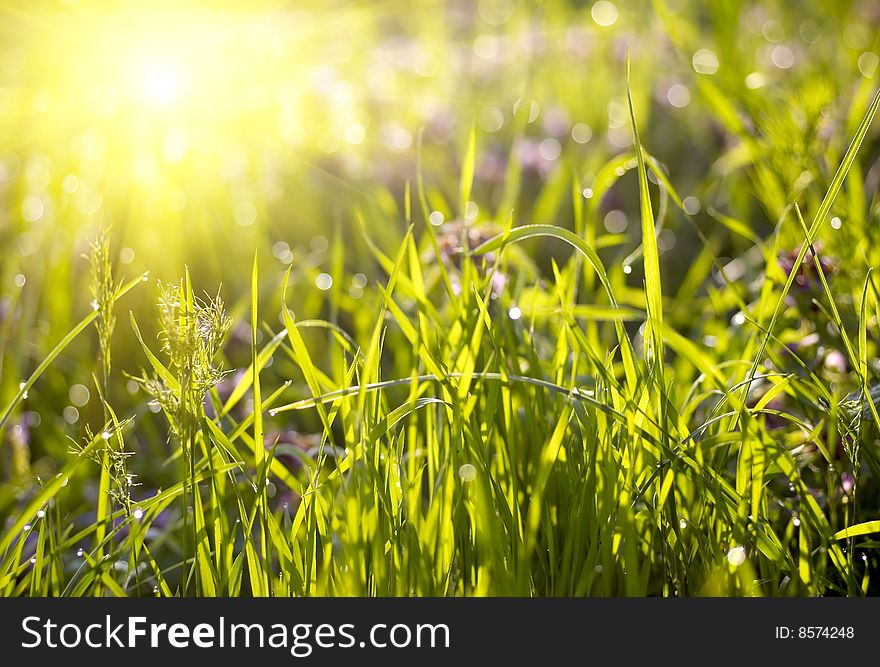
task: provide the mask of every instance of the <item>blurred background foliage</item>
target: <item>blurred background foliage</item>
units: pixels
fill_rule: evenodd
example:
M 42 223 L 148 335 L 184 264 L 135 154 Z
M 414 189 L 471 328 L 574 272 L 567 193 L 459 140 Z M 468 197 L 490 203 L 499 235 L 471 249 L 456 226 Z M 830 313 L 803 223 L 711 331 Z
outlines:
M 293 265 L 288 303 L 299 319 L 323 317 L 363 335 L 382 296 L 367 289 L 382 273 L 355 219 L 359 210 L 368 236 L 392 257 L 405 233 L 404 189 L 422 177 L 431 217 L 414 214 L 418 239 L 427 223 L 455 239 L 461 218 L 480 229 L 506 224 L 544 223 L 575 229 L 576 209 L 586 207 L 582 234 L 601 251 L 622 305 L 643 303 L 638 193 L 625 91 L 625 53 L 632 55 L 632 87 L 643 143 L 681 197 L 687 216 L 664 199 L 658 244 L 670 325 L 721 361 L 739 358 L 744 342 L 736 336 L 738 299 L 753 300 L 764 276 L 763 242 L 777 227 L 780 260 L 804 238 L 789 206 L 797 200 L 809 221 L 877 85 L 879 3 L 863 0 L 746 1 L 624 0 L 530 2 L 514 0 L 387 1 L 109 2 L 33 0 L 0 4 L 0 402 L 7 405 L 39 361 L 90 310 L 88 247 L 101 227 L 110 228 L 115 275 L 131 278 L 149 270 L 150 280 L 123 299 L 112 353 L 115 370 L 137 374 L 145 363 L 125 313 L 133 310 L 148 339 L 155 340 L 155 280 L 176 280 L 188 265 L 197 291 L 221 292 L 239 320 L 248 311 L 252 254 L 259 249 L 263 313 L 279 313 L 281 275 Z M 94 336 L 82 336 L 68 347 L 27 398 L 16 428 L 3 432 L 4 476 L 51 473 L 87 424 L 103 420 L 87 359 L 98 357 Z M 844 316 L 852 318 L 866 267 L 878 263 L 878 130 L 873 127 L 818 242 Z M 814 306 L 815 277 L 805 276 L 778 334 L 782 343 L 800 346 L 828 378 L 847 391 L 847 362 Z M 120 372 L 110 378 L 116 409 L 140 414 L 136 446 L 152 455 L 138 462 L 140 478 L 161 486 L 166 426 L 137 395 L 137 385 Z M 551 259 L 563 263 L 570 250 L 549 239 L 529 242 L 510 278 L 520 296 L 532 289 L 536 304 L 553 281 Z M 250 361 L 250 329 L 239 321 L 231 332 L 224 366 L 242 370 Z M 471 127 L 476 128 L 475 176 L 469 202 L 459 202 L 459 175 Z M 296 373 L 281 360 L 265 373 L 273 387 Z M 312 433 L 319 428 L 312 414 L 285 426 Z

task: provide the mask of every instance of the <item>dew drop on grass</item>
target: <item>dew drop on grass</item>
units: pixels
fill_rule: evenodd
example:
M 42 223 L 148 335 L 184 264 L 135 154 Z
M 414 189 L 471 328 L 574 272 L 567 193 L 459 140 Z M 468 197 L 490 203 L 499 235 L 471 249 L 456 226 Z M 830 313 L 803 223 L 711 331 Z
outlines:
M 792 521 L 792 522 L 795 527 L 800 526 L 801 522 L 800 518 L 798 517 L 794 517 Z
M 699 213 L 701 209 L 701 203 L 699 199 L 695 196 L 688 196 L 682 202 L 685 212 L 690 215 L 695 215 Z
M 64 419 L 67 423 L 72 425 L 76 423 L 79 419 L 79 412 L 77 408 L 69 405 L 63 409 L 62 414 Z
M 32 565 L 36 565 L 37 561 L 36 557 L 32 557 L 30 560 L 30 562 Z
M 608 27 L 612 25 L 617 21 L 619 13 L 617 8 L 613 3 L 606 0 L 600 0 L 595 3 L 591 9 L 591 16 L 596 24 L 602 27 Z
M 624 274 L 628 275 L 632 273 L 632 269 L 631 265 L 627 264 L 625 264 L 622 269 Z
M 76 553 L 77 558 L 78 557 L 82 557 L 84 553 L 84 552 L 83 548 L 79 548 Z
M 551 137 L 543 140 L 539 146 L 539 153 L 542 158 L 550 162 L 557 160 L 561 156 L 562 148 L 558 140 Z
M 315 283 L 318 288 L 323 291 L 329 290 L 333 284 L 333 278 L 329 274 L 325 273 L 320 273 L 316 278 Z
M 90 391 L 85 385 L 77 383 L 71 386 L 68 393 L 71 404 L 77 407 L 83 407 L 88 404 L 91 397 Z
M 29 532 L 31 529 L 31 524 L 27 523 L 23 525 L 23 532 Z
M 840 218 L 836 216 L 835 216 L 831 218 L 830 223 L 831 227 L 836 230 L 838 230 L 842 227 L 842 222 Z
M 593 197 L 594 193 L 592 189 L 588 187 L 583 189 L 582 194 L 585 199 L 589 199 Z
M 766 83 L 766 77 L 760 72 L 751 72 L 746 76 L 745 81 L 746 87 L 751 90 L 755 90 L 763 87 Z
M 43 518 L 45 515 L 45 511 L 41 509 L 39 510 L 38 510 L 36 514 L 37 518 Z
M 25 390 L 22 395 L 22 399 L 27 399 L 28 397 L 28 393 L 25 389 L 26 385 L 25 381 L 19 384 L 19 391 Z
M 684 108 L 691 102 L 691 94 L 689 90 L 685 85 L 678 83 L 671 85 L 667 92 L 667 100 L 674 108 Z
M 683 530 L 687 528 L 688 525 L 686 520 L 685 519 L 681 519 L 679 524 L 681 529 Z
M 791 49 L 784 45 L 776 45 L 771 52 L 771 61 L 777 68 L 786 70 L 791 68 L 795 62 L 795 56 Z
M 746 551 L 744 547 L 738 545 L 729 550 L 726 557 L 729 564 L 735 567 L 741 566 L 746 561 Z
M 326 236 L 321 235 L 317 235 L 310 241 L 310 246 L 312 250 L 317 253 L 323 253 L 327 251 L 329 247 L 329 241 Z
M 101 436 L 104 441 L 108 441 L 111 437 L 111 433 L 108 431 L 104 431 Z
M 876 72 L 880 58 L 877 54 L 867 51 L 862 53 L 858 60 L 858 67 L 861 74 L 866 78 L 872 78 Z
M 143 518 L 144 514 L 143 510 L 142 509 L 138 507 L 132 512 L 132 515 L 134 519 L 139 521 Z
M 464 483 L 470 483 L 474 481 L 476 477 L 477 473 L 476 468 L 471 464 L 467 463 L 462 465 L 459 469 L 459 476 Z
M 708 49 L 700 49 L 693 55 L 692 63 L 694 70 L 700 74 L 713 75 L 718 71 L 720 64 L 717 55 L 712 51 Z
M 628 221 L 626 214 L 622 211 L 618 209 L 613 209 L 607 213 L 604 219 L 604 225 L 607 231 L 612 234 L 621 234 L 627 229 Z
M 571 134 L 573 140 L 579 144 L 586 144 L 591 140 L 593 133 L 589 125 L 582 123 L 577 123 L 572 127 Z
M 513 306 L 508 310 L 508 315 L 511 320 L 519 320 L 522 315 L 521 309 L 517 306 Z

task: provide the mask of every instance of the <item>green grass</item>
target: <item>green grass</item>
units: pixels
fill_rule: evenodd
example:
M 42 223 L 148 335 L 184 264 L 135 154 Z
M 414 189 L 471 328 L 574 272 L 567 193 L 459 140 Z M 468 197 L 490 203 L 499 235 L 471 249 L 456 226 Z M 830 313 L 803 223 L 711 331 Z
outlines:
M 322 13 L 308 4 L 311 32 L 287 27 L 306 47 L 252 74 L 264 88 L 234 90 L 206 116 L 198 104 L 102 121 L 36 111 L 24 91 L 47 89 L 67 102 L 71 86 L 46 75 L 51 52 L 29 53 L 35 69 L 7 67 L 9 129 L 0 129 L 0 231 L 5 255 L 0 270 L 0 595 L 139 596 L 385 596 L 516 595 L 521 596 L 874 595 L 880 592 L 880 456 L 878 450 L 879 223 L 876 41 L 861 3 L 748 3 L 621 2 L 609 27 L 593 6 L 554 0 L 534 5 L 485 2 L 424 7 L 390 25 L 391 9 L 357 2 Z M 285 66 L 299 87 L 296 109 L 253 102 L 284 88 Z M 344 101 L 331 109 L 317 98 L 330 62 Z M 417 51 L 384 70 L 369 47 L 399 49 L 402 40 Z M 348 58 L 320 50 L 342 44 L 341 25 L 359 38 Z M 72 156 L 70 145 L 100 142 L 110 138 L 101 157 Z M 299 139 L 291 140 L 285 114 L 301 114 Z M 38 3 L 32 11 L 49 25 L 59 17 Z M 165 155 L 154 174 L 146 166 L 152 149 Z M 88 185 L 104 202 L 94 211 L 83 193 Z M 261 5 L 235 20 L 274 15 Z M 121 138 L 136 128 L 158 143 Z

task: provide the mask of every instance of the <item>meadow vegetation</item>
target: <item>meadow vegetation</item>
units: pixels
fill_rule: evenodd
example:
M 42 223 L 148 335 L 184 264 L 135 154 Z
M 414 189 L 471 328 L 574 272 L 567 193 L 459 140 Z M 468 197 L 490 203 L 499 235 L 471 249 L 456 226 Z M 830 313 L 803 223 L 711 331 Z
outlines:
M 38 0 L 19 11 L 0 7 L 0 594 L 8 596 L 473 596 L 874 595 L 880 590 L 879 282 L 872 269 L 880 263 L 880 136 L 876 127 L 879 7 L 865 1 L 627 0 L 588 2 L 491 0 L 413 3 L 405 13 L 394 3 L 156 3 L 112 11 L 97 4 Z

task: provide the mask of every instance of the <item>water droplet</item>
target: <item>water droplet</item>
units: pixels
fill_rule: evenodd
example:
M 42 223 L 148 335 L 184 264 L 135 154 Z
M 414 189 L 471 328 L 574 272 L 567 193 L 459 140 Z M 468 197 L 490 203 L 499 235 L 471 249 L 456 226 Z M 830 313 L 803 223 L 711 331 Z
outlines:
M 476 467 L 471 464 L 467 463 L 461 466 L 459 470 L 459 476 L 464 483 L 469 483 L 474 481 L 476 477 L 477 473 Z
M 682 204 L 684 209 L 687 214 L 691 215 L 695 215 L 699 213 L 701 209 L 701 202 L 697 197 L 693 196 L 688 196 L 683 200 Z
M 795 55 L 791 49 L 784 45 L 777 45 L 772 49 L 771 56 L 772 63 L 779 69 L 789 69 L 795 64 Z
M 746 551 L 744 547 L 738 545 L 730 549 L 727 553 L 726 557 L 729 564 L 735 567 L 741 566 L 746 561 Z
M 96 301 L 98 300 L 92 300 L 90 306 L 91 304 L 92 309 L 96 311 L 99 309 L 99 303 Z
M 333 278 L 329 274 L 325 273 L 320 273 L 316 278 L 315 283 L 318 288 L 323 291 L 329 290 L 333 284 Z
M 688 524 L 686 520 L 685 519 L 681 519 L 679 524 L 681 529 L 683 530 L 687 528 Z
M 877 70 L 878 64 L 880 62 L 880 57 L 876 54 L 872 52 L 863 52 L 858 60 L 858 67 L 862 75 L 867 78 L 872 79 Z
M 589 199 L 593 197 L 594 193 L 592 189 L 588 187 L 583 189 L 582 194 L 585 199 Z
M 571 134 L 573 140 L 579 144 L 585 144 L 589 142 L 593 135 L 592 129 L 584 123 L 577 123 L 572 127 Z
M 30 562 L 33 566 L 34 565 L 38 562 L 37 561 L 36 557 L 32 557 L 30 560 Z
M 104 441 L 108 441 L 111 437 L 112 434 L 108 431 L 104 431 L 101 436 Z
M 600 0 L 595 3 L 591 9 L 591 16 L 596 24 L 602 27 L 608 27 L 612 25 L 617 21 L 619 13 L 617 8 L 613 3 L 606 0 Z
M 37 518 L 43 518 L 45 515 L 45 511 L 41 509 L 39 510 L 38 510 L 36 514 Z
M 71 404 L 77 407 L 83 407 L 88 404 L 91 397 L 90 390 L 84 385 L 78 383 L 71 386 L 68 393 Z
M 691 94 L 688 88 L 684 85 L 680 83 L 675 83 L 667 90 L 667 100 L 674 108 L 684 108 L 691 102 Z
M 693 55 L 692 64 L 695 71 L 701 74 L 713 75 L 718 71 L 720 64 L 717 55 L 712 51 L 708 49 L 700 49 Z
M 429 222 L 435 226 L 439 226 L 443 224 L 445 218 L 443 214 L 439 211 L 433 211 L 429 216 Z
M 792 522 L 795 527 L 800 526 L 801 522 L 802 521 L 798 518 L 800 517 L 794 517 L 792 521 Z
M 23 530 L 25 532 L 27 532 L 31 530 L 31 524 L 27 523 L 25 525 L 24 523 Z
M 833 229 L 838 230 L 841 228 L 842 224 L 841 218 L 837 217 L 839 216 L 835 216 L 830 219 L 830 224 Z
M 746 87 L 752 90 L 758 89 L 764 86 L 766 82 L 766 77 L 762 73 L 758 72 L 752 72 L 745 77 L 745 83 Z
M 67 406 L 63 409 L 62 414 L 64 419 L 67 423 L 72 425 L 76 423 L 79 419 L 80 415 L 78 409 L 73 406 Z
M 522 312 L 520 308 L 516 306 L 512 306 L 508 311 L 508 315 L 511 320 L 517 320 L 521 318 Z
M 84 553 L 84 552 L 83 548 L 79 548 L 76 553 L 77 558 L 78 557 L 82 557 Z
M 134 519 L 139 521 L 143 518 L 144 514 L 143 510 L 140 508 L 136 508 L 132 513 L 132 515 Z
M 627 264 L 626 264 L 624 265 L 623 266 L 623 273 L 627 275 L 631 274 L 632 273 L 632 269 L 631 265 Z

